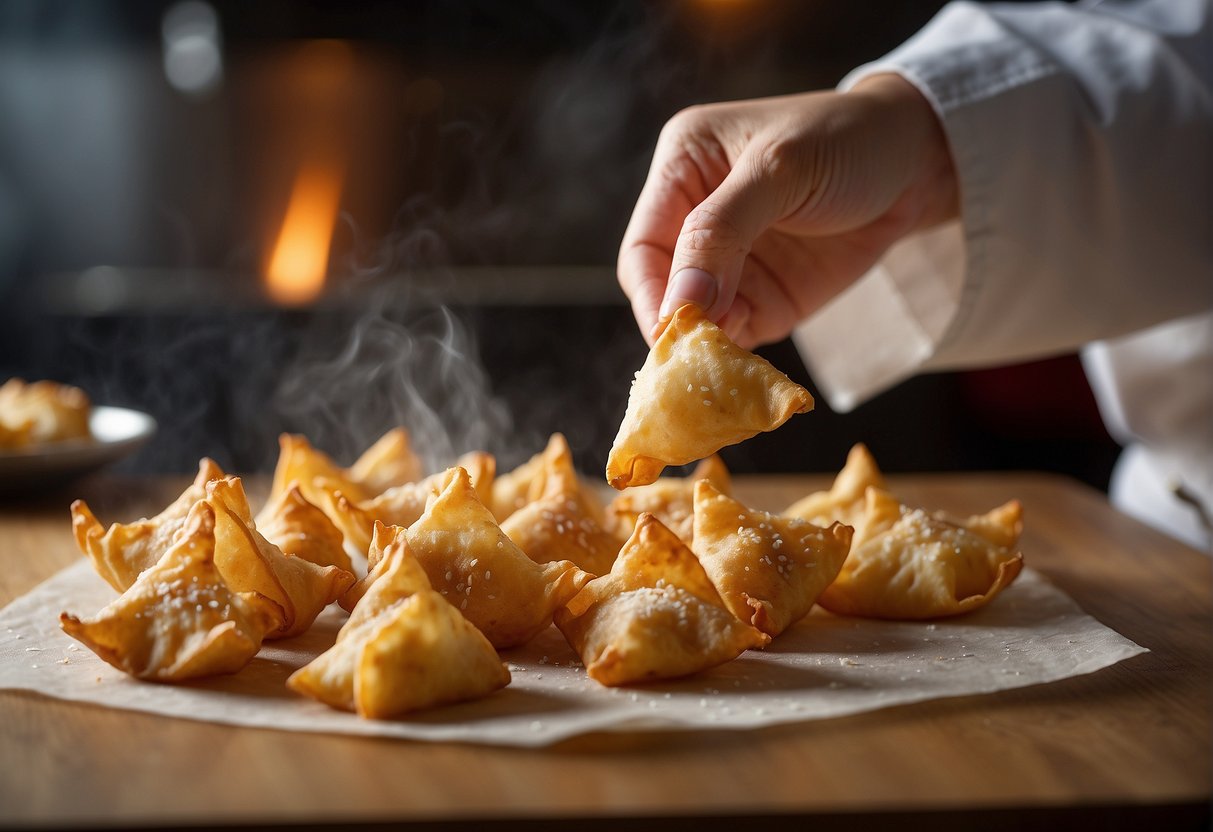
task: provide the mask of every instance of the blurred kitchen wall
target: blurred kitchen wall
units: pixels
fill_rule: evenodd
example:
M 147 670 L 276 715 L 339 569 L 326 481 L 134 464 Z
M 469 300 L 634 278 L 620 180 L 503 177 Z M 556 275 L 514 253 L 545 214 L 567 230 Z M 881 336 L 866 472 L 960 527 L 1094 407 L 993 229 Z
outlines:
M 204 452 L 241 471 L 272 466 L 278 430 L 301 430 L 347 458 L 395 420 L 425 424 L 437 461 L 475 441 L 516 462 L 556 428 L 568 432 L 583 468 L 599 470 L 644 347 L 612 278 L 614 256 L 660 126 L 688 104 L 829 87 L 852 67 L 886 52 L 931 18 L 940 2 L 854 3 L 783 0 L 679 0 L 605 3 L 531 2 L 105 2 L 95 0 L 6 0 L 0 10 L 0 372 L 83 384 L 98 400 L 151 410 L 163 425 L 157 440 L 127 465 L 137 470 L 187 470 Z M 729 453 L 739 470 L 836 470 L 852 441 L 868 441 L 889 470 L 1011 467 L 1061 470 L 1102 485 L 1114 454 L 1071 357 L 1019 369 L 918 378 L 843 418 L 825 408 Z M 306 170 L 336 177 L 337 214 L 322 253 L 326 287 L 314 300 L 283 306 L 264 290 L 267 265 Z M 1001 418 L 1025 382 L 1052 403 L 1047 420 Z M 794 350 L 782 343 L 765 351 L 779 367 L 812 387 Z

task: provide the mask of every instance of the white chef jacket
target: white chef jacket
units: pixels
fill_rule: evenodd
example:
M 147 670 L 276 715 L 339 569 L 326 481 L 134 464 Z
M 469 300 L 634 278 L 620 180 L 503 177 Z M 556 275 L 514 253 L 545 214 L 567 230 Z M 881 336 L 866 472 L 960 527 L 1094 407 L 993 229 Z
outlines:
M 901 240 L 874 269 L 793 333 L 794 340 L 829 404 L 842 412 L 917 372 L 1004 364 L 1083 348 L 1084 365 L 1111 434 L 1128 447 L 1114 473 L 1110 496 L 1119 508 L 1199 547 L 1210 548 L 1210 534 L 1191 505 L 1174 494 L 1179 487 L 1213 513 L 1213 3 L 1209 0 L 1150 0 L 1083 4 L 981 5 L 959 1 L 946 6 L 922 31 L 886 57 L 853 71 L 841 84 L 842 90 L 875 73 L 896 72 L 914 84 L 935 107 L 951 149 L 960 187 L 961 220 Z

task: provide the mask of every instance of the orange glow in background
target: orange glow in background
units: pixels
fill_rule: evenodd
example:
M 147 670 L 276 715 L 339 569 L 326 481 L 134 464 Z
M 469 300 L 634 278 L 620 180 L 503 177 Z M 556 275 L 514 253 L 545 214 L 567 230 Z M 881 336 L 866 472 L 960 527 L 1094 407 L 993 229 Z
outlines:
M 282 305 L 297 306 L 307 304 L 319 296 L 324 287 L 330 250 L 342 189 L 341 176 L 334 167 L 314 165 L 303 168 L 294 184 L 286 213 L 266 273 L 266 290 L 272 300 Z

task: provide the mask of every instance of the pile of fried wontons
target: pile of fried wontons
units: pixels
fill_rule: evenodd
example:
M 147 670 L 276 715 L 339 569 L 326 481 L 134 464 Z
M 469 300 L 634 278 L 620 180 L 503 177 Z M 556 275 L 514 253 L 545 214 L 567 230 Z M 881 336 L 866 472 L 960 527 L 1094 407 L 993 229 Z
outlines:
M 819 605 L 836 614 L 897 619 L 933 618 L 964 613 L 985 604 L 1017 576 L 1023 560 L 1015 548 L 1023 523 L 1017 501 L 977 517 L 955 519 L 905 506 L 887 490 L 873 457 L 857 444 L 829 491 L 810 494 L 777 515 L 746 506 L 731 496 L 730 475 L 715 452 L 812 408 L 812 396 L 762 359 L 737 347 L 693 306 L 676 312 L 636 376 L 623 422 L 609 457 L 607 479 L 622 492 L 607 503 L 577 476 L 568 444 L 559 433 L 531 460 L 499 477 L 491 454 L 470 452 L 449 469 L 426 476 L 404 428 L 393 429 L 345 469 L 299 436 L 284 435 L 269 498 L 254 516 L 241 482 L 205 458 L 192 485 L 158 516 L 104 528 L 81 500 L 71 506 L 75 541 L 120 596 L 90 619 L 61 614 L 61 627 L 110 664 L 140 679 L 172 683 L 241 670 L 266 641 L 300 635 L 334 601 L 350 613 L 333 646 L 288 678 L 289 688 L 332 706 L 375 719 L 486 696 L 511 681 L 497 651 L 523 645 L 554 622 L 581 658 L 589 677 L 608 687 L 683 676 L 725 663 L 748 649 L 763 648 Z M 659 477 L 664 467 L 702 460 L 687 477 Z

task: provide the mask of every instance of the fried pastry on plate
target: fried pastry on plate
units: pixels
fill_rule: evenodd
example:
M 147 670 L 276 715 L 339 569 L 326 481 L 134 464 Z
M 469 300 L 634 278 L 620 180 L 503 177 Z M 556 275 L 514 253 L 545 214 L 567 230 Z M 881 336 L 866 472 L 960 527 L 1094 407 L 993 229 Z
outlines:
M 353 711 L 365 718 L 387 718 L 438 705 L 481 698 L 508 684 L 511 676 L 484 635 L 432 589 L 423 569 L 409 551 L 405 529 L 376 524 L 372 548 L 376 561 L 376 578 L 337 636 L 336 645 L 290 676 L 286 684 L 292 689 L 337 708 Z
M 753 510 L 716 490 L 707 480 L 700 480 L 695 485 L 693 549 L 731 613 L 774 638 L 808 614 L 824 589 L 836 578 L 849 551 L 853 528 L 837 523 L 825 529 L 803 520 Z
M 688 675 L 732 660 L 749 648 L 766 646 L 770 637 L 737 619 L 724 604 L 692 552 L 651 514 L 641 513 L 633 533 L 621 551 L 610 573 L 592 581 L 555 615 L 555 623 L 582 660 L 589 676 L 605 686 L 616 686 Z
M 927 619 L 961 614 L 985 605 L 1016 578 L 1022 568 L 1023 556 L 1014 549 L 1022 527 L 1022 507 L 1014 500 L 989 512 L 958 523 L 904 506 L 887 492 L 872 487 L 867 491 L 866 516 L 852 551 L 836 581 L 819 598 L 820 605 L 836 614 L 887 619 Z
M 857 443 L 849 451 L 845 465 L 838 474 L 829 490 L 811 493 L 790 506 L 782 513 L 786 516 L 799 518 L 824 526 L 836 521 L 858 528 L 865 513 L 865 494 L 868 487 L 885 488 L 885 481 L 871 453 L 863 443 Z
M 344 550 L 342 533 L 324 511 L 304 498 L 297 484 L 293 482 L 290 487 L 271 499 L 254 518 L 254 526 L 266 539 L 287 555 L 300 558 L 320 566 L 335 566 L 353 574 L 350 555 Z
M 196 502 L 176 541 L 158 562 L 142 573 L 126 591 L 91 619 L 83 620 L 64 612 L 60 617 L 61 628 L 111 665 L 137 678 L 165 682 L 176 682 L 239 671 L 255 656 L 266 633 L 282 625 L 282 611 L 276 604 L 256 594 L 231 592 L 214 564 L 214 512 L 206 502 Z
M 691 463 L 764 431 L 774 430 L 796 413 L 811 411 L 814 403 L 810 393 L 760 357 L 738 347 L 694 305 L 681 306 L 666 325 L 632 384 L 627 408 L 608 458 L 606 478 L 616 490 L 654 482 L 665 466 Z
M 390 488 L 372 499 L 356 503 L 340 490 L 329 490 L 327 497 L 330 515 L 354 550 L 365 553 L 369 550 L 376 522 L 406 527 L 415 522 L 424 512 L 428 499 L 445 485 L 447 474 L 445 470 L 420 481 Z M 477 494 L 482 500 L 490 498 L 495 472 L 495 459 L 491 454 L 475 451 L 461 456 L 456 464 L 468 471 Z
M 83 499 L 74 501 L 71 506 L 73 533 L 79 549 L 90 558 L 97 573 L 118 592 L 123 592 L 133 584 L 140 573 L 155 564 L 170 547 L 195 503 L 206 497 L 206 483 L 223 477 L 224 473 L 213 460 L 204 457 L 199 464 L 199 470 L 192 484 L 171 504 L 152 519 L 142 519 L 126 524 L 113 523 L 108 530 L 104 529 Z
M 501 530 L 535 562 L 570 561 L 586 572 L 601 576 L 609 571 L 620 548 L 620 540 L 600 526 L 583 496 L 583 489 L 569 459 L 567 464 L 558 457 L 551 457 L 544 475 L 545 491 L 542 496 L 511 514 L 501 525 Z
M 287 489 L 293 481 L 298 483 L 304 497 L 315 504 L 321 504 L 320 483 L 324 481 L 343 492 L 350 500 L 361 501 L 372 498 L 387 488 L 413 481 L 421 476 L 421 463 L 410 448 L 406 430 L 397 428 L 386 434 L 366 451 L 349 469 L 342 468 L 323 452 L 315 448 L 301 435 L 284 433 L 279 438 L 280 452 L 271 487 L 271 499 Z
M 407 531 L 408 545 L 425 571 L 434 589 L 460 610 L 499 650 L 523 644 L 550 625 L 553 612 L 564 604 L 592 577 L 567 561 L 539 564 L 530 559 L 501 530 L 490 511 L 480 501 L 464 468 L 452 468 L 441 492 L 431 498 L 424 514 Z M 370 560 L 368 577 L 357 584 L 341 599 L 343 607 L 350 610 L 374 582 L 377 560 Z
M 0 425 L 8 428 L 11 439 L 24 438 L 33 444 L 74 439 L 86 439 L 91 436 L 89 421 L 91 403 L 86 393 L 79 388 L 51 381 L 26 382 L 18 378 L 12 378 L 0 386 Z
M 728 471 L 718 454 L 703 460 L 687 477 L 663 477 L 648 485 L 631 488 L 616 496 L 607 507 L 608 526 L 618 537 L 625 538 L 631 535 L 640 512 L 652 513 L 668 528 L 676 533 L 680 539 L 689 544 L 693 537 L 693 499 L 695 482 L 702 479 L 710 481 L 722 493 L 731 494 L 731 479 Z
M 267 638 L 285 638 L 297 635 L 307 630 L 321 611 L 350 587 L 355 579 L 353 574 L 335 566 L 321 566 L 298 557 L 290 557 L 260 534 L 253 522 L 241 480 L 235 476 L 208 483 L 207 502 L 215 512 L 216 564 L 226 583 L 235 591 L 253 591 L 270 599 L 283 609 L 283 621 L 280 627 L 267 634 Z

